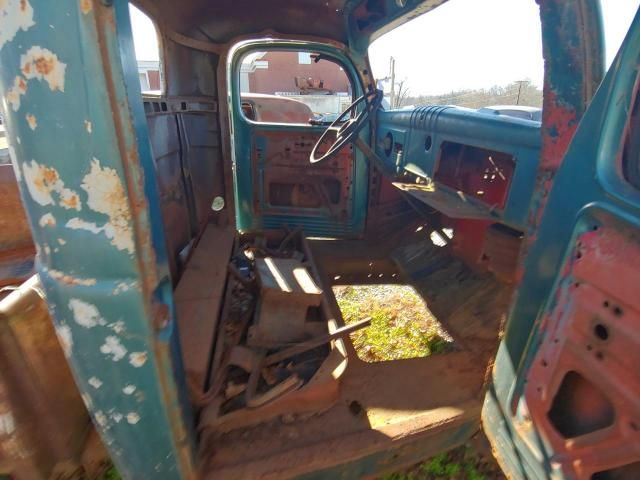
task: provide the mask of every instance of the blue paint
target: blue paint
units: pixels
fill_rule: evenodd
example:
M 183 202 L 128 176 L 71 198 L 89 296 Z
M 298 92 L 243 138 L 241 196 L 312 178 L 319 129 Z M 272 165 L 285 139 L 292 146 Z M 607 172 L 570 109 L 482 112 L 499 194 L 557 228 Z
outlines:
M 230 86 L 229 105 L 233 133 L 232 144 L 234 167 L 234 185 L 236 201 L 236 220 L 238 231 L 257 231 L 267 228 L 280 228 L 284 225 L 302 227 L 306 235 L 330 237 L 339 236 L 359 236 L 364 232 L 367 210 L 368 188 L 368 166 L 363 154 L 355 148 L 355 159 L 353 168 L 347 219 L 337 218 L 325 208 L 278 208 L 277 214 L 261 214 L 262 210 L 268 207 L 261 178 L 254 178 L 251 163 L 252 144 L 254 142 L 265 151 L 268 139 L 260 132 L 285 132 L 290 135 L 315 133 L 319 135 L 327 127 L 258 123 L 245 119 L 241 109 L 239 71 L 241 60 L 249 51 L 280 50 L 306 50 L 324 54 L 342 66 L 350 79 L 356 98 L 362 95 L 364 91 L 353 61 L 342 51 L 330 45 L 310 42 L 276 40 L 244 42 L 232 51 L 227 82 Z M 359 136 L 368 142 L 369 133 L 365 127 Z M 257 176 L 264 174 L 262 169 Z
M 429 106 L 410 109 L 379 111 L 377 120 L 376 152 L 390 169 L 395 169 L 396 155 L 392 152 L 388 157 L 384 148 L 384 139 L 390 132 L 393 136 L 393 141 L 403 143 L 403 160 L 401 170 L 416 176 L 433 179 L 438 165 L 441 147 L 444 142 L 453 142 L 506 153 L 516 157 L 516 167 L 504 210 L 498 213 L 497 221 L 504 223 L 516 229 L 524 230 L 535 183 L 535 176 L 538 165 L 541 139 L 539 125 L 534 122 L 503 116 L 488 115 L 467 108 L 444 106 Z M 425 141 L 427 136 L 431 136 L 431 148 L 426 152 Z
M 66 66 L 64 91 L 52 91 L 44 80 L 30 79 L 18 112 L 9 107 L 4 111 L 9 141 L 16 151 L 15 165 L 23 172 L 20 188 L 38 250 L 37 266 L 55 325 L 66 339 L 74 377 L 118 470 L 127 478 L 183 478 L 192 473 L 191 422 L 187 405 L 180 401 L 182 378 L 174 365 L 180 365 L 172 309 L 171 294 L 157 191 L 131 42 L 127 1 L 116 0 L 111 8 L 91 2 L 104 15 L 96 19 L 96 9 L 82 14 L 78 0 L 54 2 L 32 0 L 35 25 L 19 33 L 0 50 L 0 89 L 5 96 L 20 72 L 20 59 L 33 45 L 51 50 Z M 103 171 L 123 187 L 112 192 L 111 205 L 124 202 L 117 228 L 135 240 L 131 248 L 118 248 L 104 232 L 93 233 L 83 229 L 71 229 L 67 225 L 74 217 L 102 228 L 114 219 L 90 206 L 86 176 L 91 170 L 97 159 Z M 58 174 L 65 187 L 79 195 L 81 210 L 64 208 L 58 193 L 52 193 L 54 205 L 41 205 L 32 197 L 25 182 L 25 166 L 33 160 Z M 169 307 L 169 324 L 158 333 L 153 323 L 154 304 L 162 302 Z M 55 217 L 55 225 L 39 227 L 39 219 L 47 213 Z M 26 113 L 34 115 L 38 126 L 32 131 L 25 118 Z M 122 392 L 129 384 L 137 388 L 132 396 Z M 84 307 L 85 315 L 79 313 L 78 306 Z M 91 122 L 90 132 L 84 121 Z

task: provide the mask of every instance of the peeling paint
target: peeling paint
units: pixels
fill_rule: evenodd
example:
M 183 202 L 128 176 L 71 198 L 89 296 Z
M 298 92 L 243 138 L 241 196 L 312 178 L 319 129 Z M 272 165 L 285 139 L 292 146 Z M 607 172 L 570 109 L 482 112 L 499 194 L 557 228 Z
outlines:
M 65 227 L 77 230 L 85 230 L 95 234 L 101 233 L 104 229 L 102 227 L 98 227 L 95 222 L 88 222 L 76 217 L 71 219 L 67 223 Z
M 86 15 L 92 11 L 92 5 L 91 0 L 80 0 L 80 8 L 82 13 Z
M 85 128 L 88 133 L 91 134 L 92 132 L 92 122 L 88 120 L 85 120 L 84 123 Z
M 64 188 L 60 193 L 60 204 L 63 208 L 75 210 L 81 210 L 81 203 L 78 194 L 69 189 Z
M 21 96 L 26 94 L 27 90 L 27 81 L 21 76 L 16 76 L 14 80 L 14 84 L 8 91 L 6 95 L 6 99 L 9 104 L 14 112 L 19 110 L 21 105 Z
M 136 386 L 131 384 L 130 384 L 126 386 L 122 390 L 124 394 L 128 395 L 132 395 L 136 390 Z
M 2 28 L 0 28 L 0 49 L 2 49 L 7 42 L 11 41 L 20 30 L 26 31 L 35 24 L 33 17 L 33 9 L 27 0 L 4 0 L 0 2 L 0 18 L 2 18 Z
M 35 202 L 43 206 L 52 205 L 57 205 L 52 195 L 56 193 L 62 207 L 68 209 L 81 210 L 81 203 L 77 193 L 65 187 L 56 169 L 52 167 L 48 167 L 40 164 L 34 160 L 23 163 L 23 172 L 28 191 Z
M 59 244 L 63 246 L 66 245 L 67 242 L 63 239 L 62 238 L 58 238 L 57 241 Z
M 70 299 L 68 304 L 69 308 L 73 313 L 75 322 L 79 325 L 85 328 L 92 328 L 99 325 L 105 325 L 106 321 L 101 316 L 96 306 L 75 298 Z
M 45 213 L 47 214 L 42 215 L 39 221 L 39 225 L 42 227 L 47 227 L 45 226 L 54 227 L 56 226 L 56 220 L 54 216 L 50 213 Z
M 138 423 L 140 420 L 140 415 L 135 412 L 131 412 L 127 414 L 127 421 L 128 423 L 133 425 Z
M 123 185 L 120 178 L 114 169 L 107 167 L 101 167 L 99 159 L 94 158 L 91 164 L 91 170 L 83 179 L 82 187 L 88 194 L 88 206 L 93 210 L 108 216 L 109 220 L 103 227 L 99 227 L 95 224 L 91 224 L 94 232 L 100 231 L 104 233 L 119 250 L 125 250 L 130 253 L 134 253 L 134 246 L 133 233 L 130 225 L 131 215 Z
M 39 164 L 34 160 L 29 163 L 24 162 L 24 175 L 26 184 L 29 192 L 34 201 L 43 206 L 54 205 L 54 201 L 51 195 L 52 185 L 59 180 L 57 171 L 48 168 Z
M 125 323 L 122 321 L 118 321 L 108 325 L 108 327 L 112 329 L 115 333 L 120 334 L 124 333 L 125 329 Z
M 21 70 L 26 79 L 32 79 L 43 80 L 48 83 L 50 90 L 54 91 L 56 90 L 64 92 L 66 64 L 60 61 L 56 54 L 45 48 L 38 46 L 33 46 L 28 50 L 26 54 L 22 55 L 20 60 Z
M 120 423 L 122 421 L 123 417 L 124 416 L 120 413 L 116 412 L 110 414 L 111 419 L 115 421 L 116 423 Z
M 95 412 L 94 416 L 96 421 L 100 426 L 105 427 L 106 427 L 107 423 L 108 423 L 107 418 L 102 411 L 99 410 Z
M 88 381 L 88 382 L 93 388 L 98 389 L 103 385 L 103 382 L 97 378 L 95 377 L 91 377 Z
M 126 356 L 127 352 L 126 348 L 121 344 L 119 338 L 115 336 L 107 336 L 104 344 L 100 348 L 100 350 L 103 354 L 112 356 L 112 360 L 115 362 L 119 361 Z
M 55 279 L 67 285 L 73 285 L 92 286 L 96 285 L 97 281 L 95 278 L 80 278 L 65 274 L 66 273 L 53 269 L 48 269 L 47 271 L 50 276 Z M 56 251 L 57 249 L 53 250 Z
M 141 367 L 145 364 L 147 360 L 147 356 L 148 356 L 146 352 L 134 352 L 129 355 L 129 363 L 133 366 L 137 368 Z
M 72 352 L 73 346 L 73 339 L 70 327 L 64 324 L 54 326 L 60 344 L 62 348 L 66 358 L 70 358 Z
M 119 282 L 116 286 L 113 291 L 113 295 L 117 295 L 121 293 L 125 292 L 136 286 L 136 282 L 129 283 L 123 282 Z
M 37 127 L 37 120 L 34 114 L 27 114 L 25 117 L 28 124 L 31 129 L 31 130 L 35 130 Z

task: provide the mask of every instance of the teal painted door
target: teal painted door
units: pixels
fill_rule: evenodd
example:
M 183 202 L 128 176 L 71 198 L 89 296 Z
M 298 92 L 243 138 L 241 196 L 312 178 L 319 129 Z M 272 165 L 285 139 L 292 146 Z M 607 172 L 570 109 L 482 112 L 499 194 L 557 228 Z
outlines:
M 516 293 L 503 339 L 495 363 L 482 414 L 483 425 L 501 465 L 510 478 L 553 479 L 575 479 L 640 478 L 640 299 L 638 292 L 640 280 L 640 107 L 638 66 L 640 62 L 640 15 L 637 15 L 618 55 L 583 117 L 555 178 L 540 225 L 526 259 L 523 277 Z
M 250 42 L 243 44 L 233 52 L 228 74 L 232 131 L 236 217 L 239 231 L 301 227 L 307 235 L 330 237 L 352 237 L 361 235 L 365 228 L 368 188 L 368 167 L 363 155 L 352 146 L 345 147 L 335 157 L 314 165 L 308 159 L 314 145 L 333 117 L 322 113 L 331 108 L 327 99 L 341 103 L 334 110 L 344 111 L 353 95 L 360 96 L 362 89 L 354 66 L 342 52 L 328 45 L 303 42 L 271 41 L 267 43 Z M 315 55 L 321 55 L 319 62 L 330 64 L 349 86 L 341 85 L 342 95 L 322 94 L 332 86 L 321 78 L 295 76 L 304 73 L 305 62 L 315 65 Z M 310 118 L 324 120 L 323 125 L 312 125 Z M 366 127 L 360 135 L 365 141 L 370 133 Z M 332 74 L 325 69 L 321 75 Z M 305 52 L 312 52 L 308 59 Z

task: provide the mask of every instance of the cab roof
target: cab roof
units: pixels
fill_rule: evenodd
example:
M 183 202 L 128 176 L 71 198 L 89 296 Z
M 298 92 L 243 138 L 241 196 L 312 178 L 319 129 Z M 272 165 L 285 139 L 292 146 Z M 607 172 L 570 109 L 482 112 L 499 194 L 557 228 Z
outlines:
M 221 44 L 227 43 L 235 38 L 270 32 L 288 35 L 312 36 L 341 42 L 364 52 L 370 42 L 385 32 L 442 4 L 447 0 L 219 0 L 190 0 L 186 1 L 164 0 L 134 0 L 135 4 L 144 10 L 165 28 L 183 35 L 188 35 L 195 39 Z

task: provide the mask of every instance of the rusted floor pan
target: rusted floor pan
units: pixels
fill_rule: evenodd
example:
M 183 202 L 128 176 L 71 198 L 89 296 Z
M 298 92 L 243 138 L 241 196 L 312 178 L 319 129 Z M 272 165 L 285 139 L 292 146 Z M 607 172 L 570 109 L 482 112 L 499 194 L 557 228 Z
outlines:
M 218 479 L 264 478 L 283 479 L 329 468 L 371 455 L 373 461 L 360 463 L 354 476 L 367 475 L 366 469 L 375 464 L 373 457 L 376 452 L 397 450 L 399 456 L 409 463 L 452 446 L 477 426 L 485 366 L 472 353 L 455 352 L 446 355 L 371 364 L 353 358 L 342 381 L 340 398 L 337 404 L 326 412 L 307 418 L 281 418 L 266 424 L 203 439 L 201 460 L 205 478 Z M 430 440 L 431 435 L 444 433 L 436 439 Z M 384 465 L 376 465 L 377 470 L 385 470 Z

